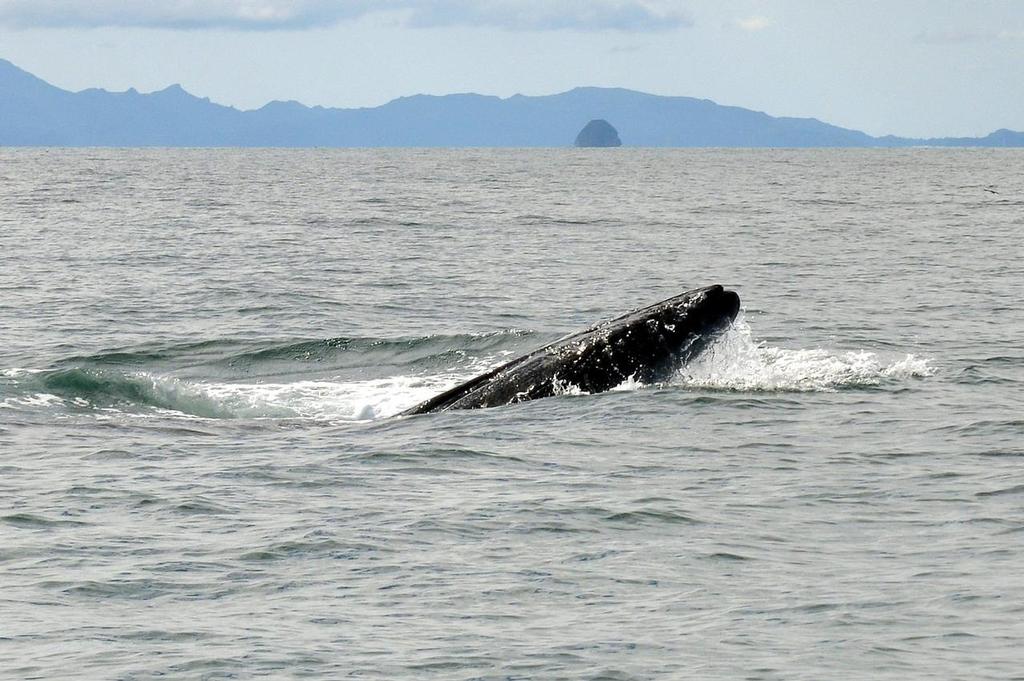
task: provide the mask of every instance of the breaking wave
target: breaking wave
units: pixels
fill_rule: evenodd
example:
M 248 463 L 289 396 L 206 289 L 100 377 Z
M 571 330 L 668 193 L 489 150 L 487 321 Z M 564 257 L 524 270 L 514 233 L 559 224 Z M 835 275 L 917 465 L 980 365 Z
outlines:
M 143 348 L 68 359 L 49 369 L 8 369 L 0 372 L 0 409 L 59 408 L 72 411 L 114 412 L 133 415 L 169 414 L 212 419 L 305 419 L 321 421 L 368 420 L 392 416 L 507 360 L 509 356 L 533 347 L 538 341 L 525 332 L 509 331 L 496 334 L 435 337 L 403 340 L 333 339 L 242 347 L 232 343 L 215 342 L 165 348 Z M 832 391 L 932 375 L 928 360 L 912 355 L 886 360 L 868 351 L 795 350 L 771 347 L 755 340 L 742 314 L 734 325 L 694 361 L 682 369 L 669 384 L 677 387 L 742 391 Z M 558 381 L 555 395 L 582 395 L 580 388 Z M 614 390 L 641 390 L 647 386 L 630 378 Z
M 130 413 L 172 413 L 210 419 L 274 419 L 367 420 L 392 415 L 456 384 L 461 378 L 454 376 L 405 376 L 359 381 L 310 380 L 287 383 L 225 383 L 194 381 L 142 372 L 125 373 L 111 370 L 69 369 L 35 374 L 21 395 L 0 400 L 0 407 L 11 409 L 61 404 L 71 409 L 84 409 Z
M 528 333 L 514 329 L 499 332 L 399 339 L 353 338 L 267 342 L 221 340 L 175 345 L 151 345 L 70 357 L 47 369 L 0 369 L 0 409 L 62 408 L 73 411 L 115 412 L 133 415 L 173 414 L 212 419 L 269 419 L 366 420 L 393 415 L 505 360 L 522 345 L 532 343 Z
M 835 391 L 840 389 L 876 386 L 886 381 L 932 376 L 934 372 L 929 360 L 912 354 L 886 359 L 871 351 L 835 351 L 823 349 L 787 349 L 769 346 L 754 339 L 750 326 L 741 314 L 731 327 L 699 357 L 681 369 L 673 384 L 681 386 L 740 391 L 785 391 L 798 392 Z

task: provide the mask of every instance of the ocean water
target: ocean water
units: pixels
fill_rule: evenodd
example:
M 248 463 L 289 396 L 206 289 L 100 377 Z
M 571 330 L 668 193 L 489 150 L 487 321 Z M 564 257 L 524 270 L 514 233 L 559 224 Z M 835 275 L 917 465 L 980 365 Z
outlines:
M 0 150 L 0 677 L 13 679 L 292 678 L 433 679 L 1024 679 L 1024 190 L 1024 154 L 1011 150 L 4 150 Z M 510 357 L 602 319 L 711 282 L 735 289 L 744 303 L 740 319 L 706 354 L 663 385 L 628 385 L 601 395 L 570 394 L 509 407 L 399 418 L 396 413 Z

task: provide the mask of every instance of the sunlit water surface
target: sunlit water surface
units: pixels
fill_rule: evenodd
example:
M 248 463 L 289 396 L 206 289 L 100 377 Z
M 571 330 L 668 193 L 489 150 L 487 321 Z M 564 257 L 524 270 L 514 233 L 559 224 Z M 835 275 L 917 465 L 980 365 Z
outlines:
M 1024 668 L 1024 312 L 1024 154 L 997 150 L 811 151 L 657 151 L 623 150 L 326 151 L 1 150 L 0 173 L 0 677 L 34 678 L 701 679 L 1008 679 Z M 393 419 L 395 413 L 513 356 L 604 318 L 711 282 L 734 288 L 745 304 L 740 320 L 707 354 L 662 385 L 635 385 L 600 395 L 568 395 L 502 408 Z

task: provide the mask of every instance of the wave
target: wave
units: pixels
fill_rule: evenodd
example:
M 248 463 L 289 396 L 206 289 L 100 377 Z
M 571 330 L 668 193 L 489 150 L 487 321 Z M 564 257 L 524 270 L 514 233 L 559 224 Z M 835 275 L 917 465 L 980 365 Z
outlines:
M 257 419 L 368 420 L 394 415 L 501 363 L 536 340 L 527 332 L 513 330 L 481 335 L 437 336 L 396 340 L 349 338 L 258 344 L 221 341 L 110 352 L 66 359 L 50 370 L 12 369 L 0 371 L 2 392 L 15 394 L 0 401 L 0 408 L 59 408 L 147 415 L 166 413 L 212 419 Z M 739 391 L 833 391 L 933 375 L 929 361 L 911 354 L 886 360 L 869 351 L 842 352 L 769 347 L 755 340 L 742 314 L 731 328 L 668 383 L 675 387 Z M 337 365 L 372 368 L 384 375 L 346 375 Z M 649 387 L 630 378 L 615 390 L 632 391 Z M 576 386 L 558 384 L 557 395 L 581 395 Z M 242 378 L 225 377 L 225 366 L 235 367 Z M 334 359 L 329 368 L 320 364 L 326 359 Z M 280 380 L 285 372 L 293 380 Z
M 62 406 L 71 409 L 140 414 L 168 413 L 210 419 L 270 419 L 367 420 L 393 415 L 437 393 L 452 387 L 465 377 L 452 374 L 428 376 L 400 376 L 360 381 L 299 381 L 287 383 L 254 383 L 241 384 L 194 381 L 142 372 L 123 372 L 112 370 L 75 368 L 30 374 L 22 374 L 20 395 L 2 400 L 0 407 L 11 408 Z
M 822 349 L 798 350 L 770 347 L 754 339 L 749 325 L 742 313 L 730 328 L 700 356 L 681 369 L 673 384 L 688 387 L 753 392 L 804 392 L 835 391 L 840 389 L 877 386 L 886 381 L 932 376 L 935 372 L 929 360 L 912 354 L 886 360 L 873 352 L 860 350 L 840 352 Z
M 252 375 L 267 376 L 308 372 L 312 369 L 323 371 L 379 366 L 408 366 L 421 369 L 474 363 L 478 355 L 492 353 L 511 344 L 516 345 L 526 341 L 532 334 L 517 328 L 482 334 L 437 335 L 403 338 L 338 337 L 322 339 L 286 339 L 256 342 L 250 340 L 224 339 L 169 345 L 152 344 L 70 357 L 57 364 L 63 367 L 135 367 L 145 369 L 177 370 L 191 368 L 214 369 L 218 375 Z
M 58 361 L 49 369 L 0 369 L 0 408 L 14 409 L 63 407 L 68 409 L 139 414 L 170 413 L 210 419 L 280 419 L 365 420 L 393 415 L 506 360 L 515 347 L 534 343 L 529 332 L 512 329 L 485 334 L 440 335 L 392 339 L 348 337 L 257 342 L 227 339 L 168 345 L 152 344 L 71 357 Z

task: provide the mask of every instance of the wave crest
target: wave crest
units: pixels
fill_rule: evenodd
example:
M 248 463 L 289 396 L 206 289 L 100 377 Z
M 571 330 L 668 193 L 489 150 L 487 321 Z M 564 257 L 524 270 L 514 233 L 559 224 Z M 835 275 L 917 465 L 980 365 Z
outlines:
M 795 350 L 767 346 L 753 339 L 750 327 L 741 314 L 732 326 L 700 356 L 681 369 L 674 383 L 682 386 L 741 391 L 814 392 L 880 385 L 885 380 L 932 376 L 934 372 L 929 360 L 912 354 L 887 362 L 873 352 L 865 351 L 836 352 L 823 349 Z
M 140 414 L 167 412 L 208 419 L 265 419 L 368 420 L 392 415 L 458 383 L 457 376 L 403 376 L 357 381 L 306 380 L 287 383 L 225 383 L 194 381 L 142 372 L 129 373 L 112 370 L 74 368 L 45 372 L 33 376 L 22 387 L 24 391 L 19 397 L 6 398 L 0 406 L 11 409 L 62 404 L 67 408 L 88 409 Z
M 167 413 L 214 419 L 306 419 L 322 421 L 370 420 L 394 415 L 499 364 L 529 337 L 522 332 L 507 331 L 488 335 L 433 337 L 400 341 L 341 339 L 276 345 L 239 353 L 239 348 L 200 346 L 197 354 L 181 353 L 180 362 L 188 366 L 246 362 L 251 370 L 234 374 L 211 370 L 200 376 L 177 376 L 161 362 L 143 362 L 143 354 L 111 353 L 90 357 L 77 366 L 67 366 L 69 359 L 49 370 L 11 369 L 0 371 L 0 393 L 14 393 L 0 401 L 0 408 L 12 409 L 61 407 L 76 410 L 94 410 L 139 415 Z M 928 360 L 911 354 L 886 361 L 871 351 L 839 352 L 821 349 L 795 350 L 771 347 L 754 340 L 749 326 L 741 314 L 733 326 L 696 359 L 680 370 L 670 383 L 676 387 L 741 391 L 827 391 L 868 386 L 934 374 Z M 323 351 L 351 354 L 351 365 L 375 365 L 375 372 L 352 372 L 355 376 L 302 365 L 323 357 Z M 582 395 L 577 386 L 555 379 L 555 395 Z M 648 387 L 631 377 L 614 390 L 631 391 Z

